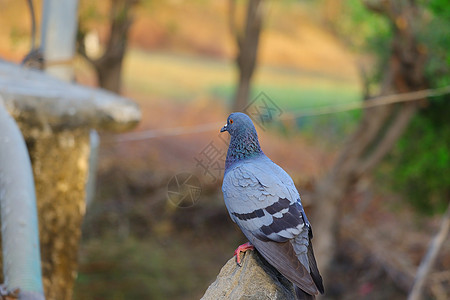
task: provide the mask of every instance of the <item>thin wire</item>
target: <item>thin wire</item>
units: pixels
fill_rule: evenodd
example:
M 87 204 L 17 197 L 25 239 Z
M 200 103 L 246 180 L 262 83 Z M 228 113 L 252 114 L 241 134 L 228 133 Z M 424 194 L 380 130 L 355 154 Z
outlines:
M 117 136 L 114 141 L 117 142 L 134 141 L 150 139 L 158 137 L 168 136 L 172 136 L 198 133 L 212 131 L 214 130 L 219 131 L 221 125 L 223 125 L 223 122 L 219 123 L 210 123 L 191 126 L 187 126 L 171 128 L 167 128 L 148 130 L 123 134 Z
M 331 105 L 317 108 L 307 108 L 300 111 L 285 114 L 279 118 L 280 120 L 293 119 L 309 116 L 315 116 L 338 113 L 358 109 L 365 109 L 385 105 L 404 102 L 415 101 L 431 97 L 435 97 L 441 95 L 450 94 L 450 86 L 446 86 L 441 88 L 422 90 L 413 92 L 376 97 L 365 101 L 353 102 L 335 105 Z M 170 128 L 155 129 L 128 133 L 115 136 L 114 142 L 121 142 L 145 140 L 160 137 L 192 134 L 205 132 L 219 130 L 222 123 L 208 123 L 199 125 Z
M 338 113 L 352 110 L 372 108 L 373 107 L 404 102 L 415 101 L 427 98 L 448 94 L 450 93 L 450 86 L 446 86 L 441 88 L 422 90 L 413 92 L 376 97 L 365 101 L 352 102 L 341 104 L 319 107 L 303 109 L 300 111 L 290 113 L 280 117 L 281 120 L 292 119 L 309 116 L 315 116 Z

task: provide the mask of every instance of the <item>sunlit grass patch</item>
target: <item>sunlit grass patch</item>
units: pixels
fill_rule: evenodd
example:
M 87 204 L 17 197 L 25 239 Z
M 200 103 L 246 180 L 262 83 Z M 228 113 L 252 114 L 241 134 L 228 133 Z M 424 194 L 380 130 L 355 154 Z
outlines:
M 138 50 L 131 50 L 125 59 L 124 78 L 126 88 L 137 92 L 167 99 L 190 101 L 199 97 L 209 96 L 225 102 L 230 102 L 235 92 L 237 71 L 232 61 L 184 54 L 162 53 L 151 53 Z M 268 66 L 262 66 L 256 70 L 252 92 L 252 98 L 260 92 L 264 92 L 281 106 L 291 109 L 357 101 L 359 96 L 358 86 L 352 79 L 303 71 L 299 69 Z
M 158 98 L 176 102 L 193 103 L 199 99 L 208 99 L 219 104 L 230 107 L 235 93 L 237 77 L 237 71 L 233 62 L 228 60 L 185 54 L 144 52 L 140 50 L 131 50 L 127 56 L 124 72 L 125 88 L 131 92 L 143 95 L 148 95 L 149 99 Z M 357 101 L 361 101 L 359 87 L 353 78 L 303 70 L 293 67 L 271 66 L 261 66 L 256 70 L 250 98 L 250 102 L 262 92 L 266 94 L 281 110 L 286 115 L 299 115 L 305 110 Z M 338 139 L 348 132 L 359 116 L 359 111 L 347 112 L 327 115 L 302 117 L 294 119 L 294 123 L 306 133 L 312 132 Z

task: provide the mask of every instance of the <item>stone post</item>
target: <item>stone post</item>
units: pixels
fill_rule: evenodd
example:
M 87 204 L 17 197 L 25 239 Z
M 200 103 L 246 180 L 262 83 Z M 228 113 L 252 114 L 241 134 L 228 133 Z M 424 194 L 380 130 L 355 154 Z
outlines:
M 77 271 L 77 258 L 83 217 L 85 213 L 86 184 L 88 179 L 91 129 L 114 131 L 118 132 L 130 129 L 140 121 L 140 111 L 136 104 L 127 99 L 105 91 L 80 86 L 61 81 L 41 72 L 26 69 L 0 61 L 0 95 L 4 100 L 5 107 L 18 124 L 26 141 L 32 164 L 35 183 L 37 202 L 44 291 L 47 300 L 70 300 Z

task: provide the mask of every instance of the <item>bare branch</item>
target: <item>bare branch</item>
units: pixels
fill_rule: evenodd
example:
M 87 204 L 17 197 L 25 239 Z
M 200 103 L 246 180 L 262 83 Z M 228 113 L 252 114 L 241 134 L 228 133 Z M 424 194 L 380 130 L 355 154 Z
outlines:
M 423 291 L 428 277 L 437 258 L 440 250 L 442 246 L 448 235 L 450 228 L 450 201 L 449 203 L 446 212 L 443 217 L 440 228 L 438 232 L 433 239 L 425 256 L 421 263 L 417 272 L 415 282 L 413 287 L 408 297 L 408 300 L 418 300 L 422 298 Z
M 417 110 L 417 105 L 413 104 L 408 104 L 400 108 L 399 112 L 395 114 L 394 119 L 392 123 L 387 130 L 383 137 L 381 141 L 378 142 L 375 149 L 371 151 L 369 157 L 365 158 L 358 168 L 358 173 L 361 175 L 366 172 L 372 170 L 383 158 L 392 148 L 398 139 L 404 132 L 411 119 L 414 115 Z
M 341 153 L 335 165 L 334 169 L 340 170 L 340 172 L 351 172 L 358 165 L 360 161 L 358 158 L 365 152 L 367 148 L 378 134 L 379 131 L 392 114 L 393 106 L 391 105 L 374 108 L 370 110 L 366 110 L 359 126 L 357 130 L 346 144 L 345 148 Z
M 360 63 L 357 63 L 357 67 L 358 71 L 362 86 L 363 92 L 363 99 L 369 99 L 371 94 L 370 89 L 370 80 L 365 67 L 363 63 L 362 62 L 358 62 Z

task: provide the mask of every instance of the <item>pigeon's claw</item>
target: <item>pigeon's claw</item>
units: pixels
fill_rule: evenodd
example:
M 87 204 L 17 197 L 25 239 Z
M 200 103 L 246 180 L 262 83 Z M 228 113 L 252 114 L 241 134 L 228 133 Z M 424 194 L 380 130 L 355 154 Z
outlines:
M 255 249 L 253 245 L 249 242 L 246 243 L 241 245 L 234 251 L 234 255 L 236 256 L 236 261 L 239 266 L 241 266 L 241 261 L 240 254 L 241 252 L 245 252 L 248 250 L 253 250 Z

